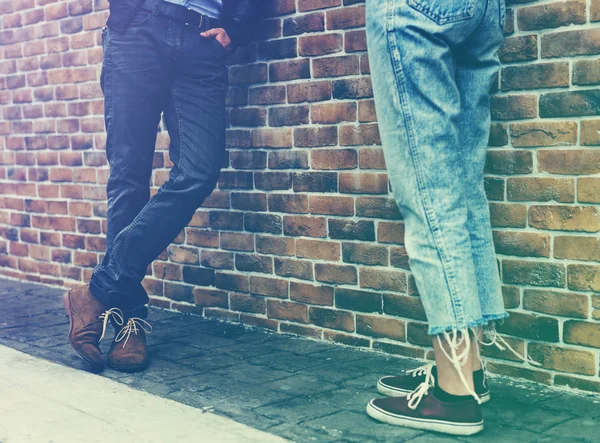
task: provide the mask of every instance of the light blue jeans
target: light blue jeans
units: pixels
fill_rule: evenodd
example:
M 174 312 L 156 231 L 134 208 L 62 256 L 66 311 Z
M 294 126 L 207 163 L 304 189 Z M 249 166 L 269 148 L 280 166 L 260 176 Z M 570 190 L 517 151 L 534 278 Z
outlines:
M 452 330 L 464 331 L 506 317 L 492 238 L 488 201 L 485 194 L 483 173 L 490 127 L 489 92 L 499 68 L 498 49 L 502 41 L 505 10 L 504 0 L 367 0 L 367 34 L 376 108 L 387 166 L 396 201 L 403 215 L 406 227 L 406 245 L 411 267 L 429 322 L 429 333 L 433 335 Z

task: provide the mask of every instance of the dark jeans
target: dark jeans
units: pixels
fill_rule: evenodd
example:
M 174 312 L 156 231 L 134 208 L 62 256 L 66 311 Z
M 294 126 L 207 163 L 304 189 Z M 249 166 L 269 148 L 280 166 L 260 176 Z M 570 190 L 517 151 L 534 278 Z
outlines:
M 145 10 L 139 10 L 128 28 L 122 33 L 109 28 L 103 30 L 104 59 L 101 78 L 101 85 L 105 96 L 106 152 L 111 171 L 107 186 L 108 212 L 107 250 L 103 261 L 95 269 L 90 283 L 93 295 L 107 305 L 121 308 L 127 316 L 146 317 L 148 296 L 141 283 L 148 267 L 190 221 L 195 211 L 215 187 L 225 152 L 225 98 L 227 81 L 224 48 L 215 40 L 202 38 L 198 29 L 165 18 Z M 173 164 L 168 179 L 151 199 L 149 189 L 157 130 L 163 112 L 170 138 L 169 157 Z

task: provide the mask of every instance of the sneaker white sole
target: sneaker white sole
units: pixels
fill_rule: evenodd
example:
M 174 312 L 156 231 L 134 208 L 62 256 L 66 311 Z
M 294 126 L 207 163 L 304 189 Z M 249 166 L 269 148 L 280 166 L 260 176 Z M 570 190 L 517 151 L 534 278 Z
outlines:
M 377 386 L 378 391 L 385 396 L 392 397 L 404 397 L 408 395 L 411 391 L 409 390 L 405 390 L 388 386 L 378 381 Z M 489 391 L 480 397 L 482 404 L 486 403 L 491 400 L 491 395 Z
M 370 402 L 367 406 L 366 411 L 369 416 L 376 420 L 393 425 L 417 429 L 444 433 L 454 435 L 460 435 L 464 436 L 473 435 L 482 431 L 484 427 L 483 421 L 476 423 L 459 423 L 433 419 L 428 419 L 402 416 L 398 416 L 380 409 L 375 406 Z

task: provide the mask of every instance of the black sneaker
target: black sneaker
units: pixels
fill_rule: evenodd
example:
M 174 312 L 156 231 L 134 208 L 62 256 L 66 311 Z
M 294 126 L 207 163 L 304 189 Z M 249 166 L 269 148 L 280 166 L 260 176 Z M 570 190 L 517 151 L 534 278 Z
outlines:
M 430 370 L 433 377 L 433 382 L 435 382 L 437 375 L 437 370 L 435 366 L 431 364 L 427 364 L 412 370 L 404 371 L 400 376 L 389 376 L 383 377 L 378 381 L 377 386 L 378 391 L 384 395 L 391 397 L 404 397 L 419 387 L 425 380 Z M 485 403 L 489 401 L 491 397 L 484 370 L 483 377 L 474 376 L 474 386 L 476 394 L 480 397 L 481 403 Z

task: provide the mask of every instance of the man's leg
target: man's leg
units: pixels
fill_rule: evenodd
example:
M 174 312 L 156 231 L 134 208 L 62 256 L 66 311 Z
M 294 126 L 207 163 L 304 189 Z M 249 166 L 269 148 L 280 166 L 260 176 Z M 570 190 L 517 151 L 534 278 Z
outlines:
M 110 167 L 110 175 L 107 186 L 108 200 L 107 252 L 111 250 L 115 236 L 131 222 L 149 198 L 149 184 L 157 125 L 170 88 L 166 68 L 169 64 L 153 31 L 150 11 L 139 10 L 131 25 L 123 34 L 106 28 L 102 33 L 104 54 L 101 84 L 105 97 L 105 119 L 107 131 L 106 152 Z M 103 322 L 100 316 L 106 311 L 127 299 L 130 294 L 106 294 L 96 290 L 93 284 L 74 289 L 65 295 L 65 306 L 71 322 L 69 340 L 78 353 L 98 371 L 104 364 L 98 345 L 103 329 Z M 94 270 L 102 269 L 101 264 Z
M 167 180 L 130 223 L 118 233 L 102 265 L 97 270 L 92 281 L 93 290 L 122 302 L 118 305 L 125 313 L 126 317 L 146 317 L 147 294 L 141 284 L 148 266 L 172 241 L 189 222 L 196 210 L 213 190 L 223 161 L 225 124 L 225 91 L 226 85 L 224 52 L 216 42 L 203 40 L 197 29 L 173 22 L 169 26 L 166 45 L 173 50 L 177 50 L 178 56 L 172 61 L 173 75 L 165 109 L 165 118 L 171 139 L 170 156 L 174 164 Z

